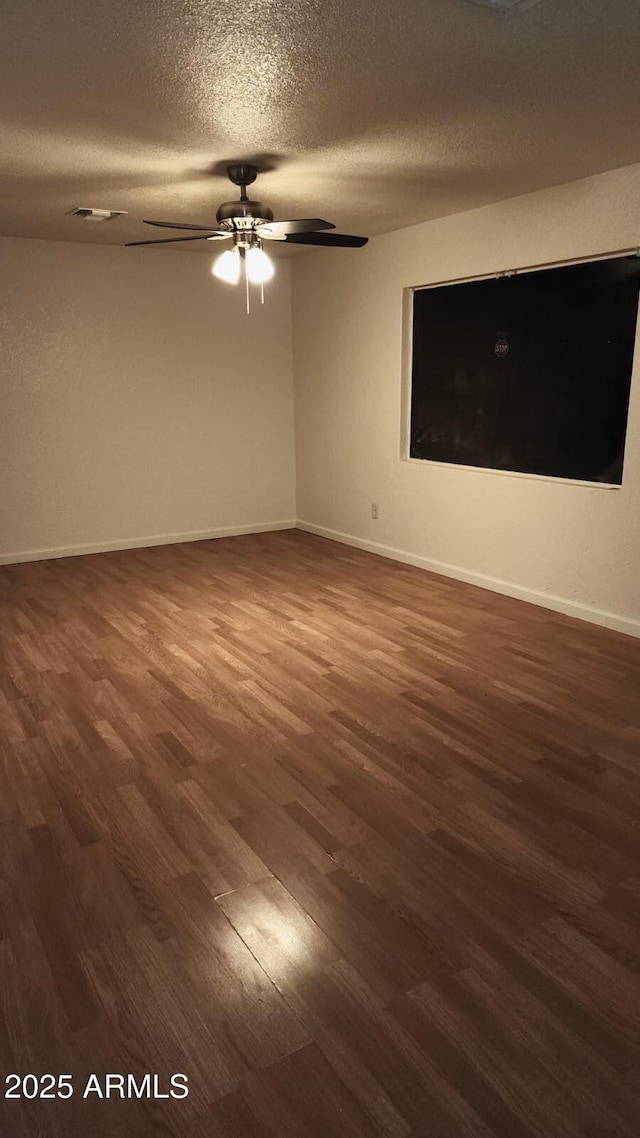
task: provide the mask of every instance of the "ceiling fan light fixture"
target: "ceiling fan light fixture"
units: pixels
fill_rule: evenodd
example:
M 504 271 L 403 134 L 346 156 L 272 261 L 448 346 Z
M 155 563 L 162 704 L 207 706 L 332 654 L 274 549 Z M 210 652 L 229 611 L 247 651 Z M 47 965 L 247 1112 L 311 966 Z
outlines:
M 193 230 L 196 235 L 126 243 L 135 246 L 206 240 L 233 240 L 233 248 L 222 253 L 212 264 L 211 271 L 216 278 L 231 285 L 244 284 L 247 315 L 250 311 L 250 285 L 259 286 L 262 304 L 264 301 L 264 285 L 274 277 L 274 264 L 262 249 L 262 240 L 277 240 L 303 245 L 354 248 L 364 246 L 368 238 L 335 233 L 333 223 L 319 218 L 289 219 L 274 221 L 271 209 L 247 197 L 246 187 L 254 181 L 258 171 L 254 165 L 247 163 L 237 163 L 227 166 L 227 173 L 230 180 L 241 189 L 240 201 L 222 203 L 216 214 L 218 228 L 209 228 L 200 224 L 143 219 L 144 224 L 170 229 Z
M 212 266 L 212 274 L 218 279 L 226 283 L 235 284 L 239 283 L 241 266 L 240 263 L 240 254 L 238 248 L 231 250 L 227 250 L 217 257 Z
M 246 270 L 249 281 L 253 284 L 263 284 L 272 279 L 274 273 L 274 266 L 272 261 L 269 257 L 261 248 L 255 246 L 248 249 L 246 255 Z

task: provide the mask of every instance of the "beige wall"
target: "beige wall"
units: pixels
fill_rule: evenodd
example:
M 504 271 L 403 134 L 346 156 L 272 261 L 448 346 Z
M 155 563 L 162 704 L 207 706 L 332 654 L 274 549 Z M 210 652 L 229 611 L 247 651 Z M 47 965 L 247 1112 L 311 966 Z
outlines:
M 264 308 L 246 318 L 239 293 L 212 280 L 207 256 L 1 238 L 0 248 L 0 561 L 277 526 L 295 519 L 289 262 L 280 262 Z M 317 252 L 293 261 L 298 520 L 319 532 L 630 631 L 640 631 L 640 349 L 633 382 L 623 488 L 614 490 L 401 461 L 400 452 L 402 393 L 402 300 L 405 287 L 640 245 L 640 165 L 376 238 L 362 251 Z M 373 501 L 380 505 L 378 522 L 369 513 Z
M 614 490 L 402 461 L 400 457 L 402 369 L 402 302 L 404 288 L 640 245 L 640 166 L 634 166 L 375 238 L 363 251 L 333 251 L 300 258 L 294 265 L 294 367 L 296 379 L 296 426 L 298 517 L 304 526 L 447 573 L 629 631 L 640 632 L 640 351 L 636 351 L 623 486 Z M 379 503 L 379 521 L 371 520 L 371 502 Z
M 217 283 L 209 272 L 212 257 L 166 251 L 139 250 L 4 238 L 0 242 L 0 561 L 20 560 L 27 555 L 144 544 L 148 541 L 286 523 L 295 519 L 295 503 L 289 264 L 281 261 L 262 310 L 259 304 L 247 319 L 239 291 Z

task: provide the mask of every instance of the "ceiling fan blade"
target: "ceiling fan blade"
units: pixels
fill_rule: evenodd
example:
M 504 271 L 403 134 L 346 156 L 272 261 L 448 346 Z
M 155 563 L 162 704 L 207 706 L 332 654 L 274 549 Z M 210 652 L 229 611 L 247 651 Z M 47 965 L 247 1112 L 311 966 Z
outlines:
M 155 245 L 160 244 L 192 241 L 205 240 L 217 240 L 231 237 L 231 234 L 213 234 L 208 237 L 204 234 L 198 236 L 194 236 L 146 241 L 129 242 L 125 243 L 125 247 Z
M 259 236 L 271 239 L 284 239 L 288 234 L 314 232 L 336 228 L 333 224 L 321 219 L 299 219 L 285 220 L 266 223 L 258 227 Z
M 162 221 L 143 219 L 143 223 L 154 226 L 168 228 L 205 231 L 208 232 L 213 232 L 213 226 L 205 226 L 197 224 L 173 223 Z
M 308 234 L 292 233 L 287 235 L 284 239 L 287 243 L 295 243 L 305 245 L 333 247 L 362 247 L 368 242 L 368 238 L 358 236 L 333 233 L 317 233 L 306 233 Z

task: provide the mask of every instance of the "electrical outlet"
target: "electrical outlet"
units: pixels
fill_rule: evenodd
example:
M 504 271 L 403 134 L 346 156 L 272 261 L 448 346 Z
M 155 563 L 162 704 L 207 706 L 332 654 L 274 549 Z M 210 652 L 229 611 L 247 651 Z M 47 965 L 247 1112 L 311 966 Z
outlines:
M 373 520 L 378 520 L 379 515 L 378 504 L 376 503 L 371 503 L 371 516 Z

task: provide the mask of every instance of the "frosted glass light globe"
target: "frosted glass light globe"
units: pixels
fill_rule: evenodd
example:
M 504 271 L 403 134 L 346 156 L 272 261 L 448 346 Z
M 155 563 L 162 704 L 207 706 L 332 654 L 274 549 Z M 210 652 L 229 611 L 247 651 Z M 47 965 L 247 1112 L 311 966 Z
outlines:
M 248 250 L 246 256 L 246 270 L 249 281 L 253 284 L 260 284 L 264 283 L 272 278 L 274 273 L 274 267 L 272 261 L 262 249 L 255 247 Z
M 240 258 L 238 249 L 224 251 L 214 262 L 212 268 L 212 274 L 222 281 L 231 284 L 237 284 L 240 278 Z

